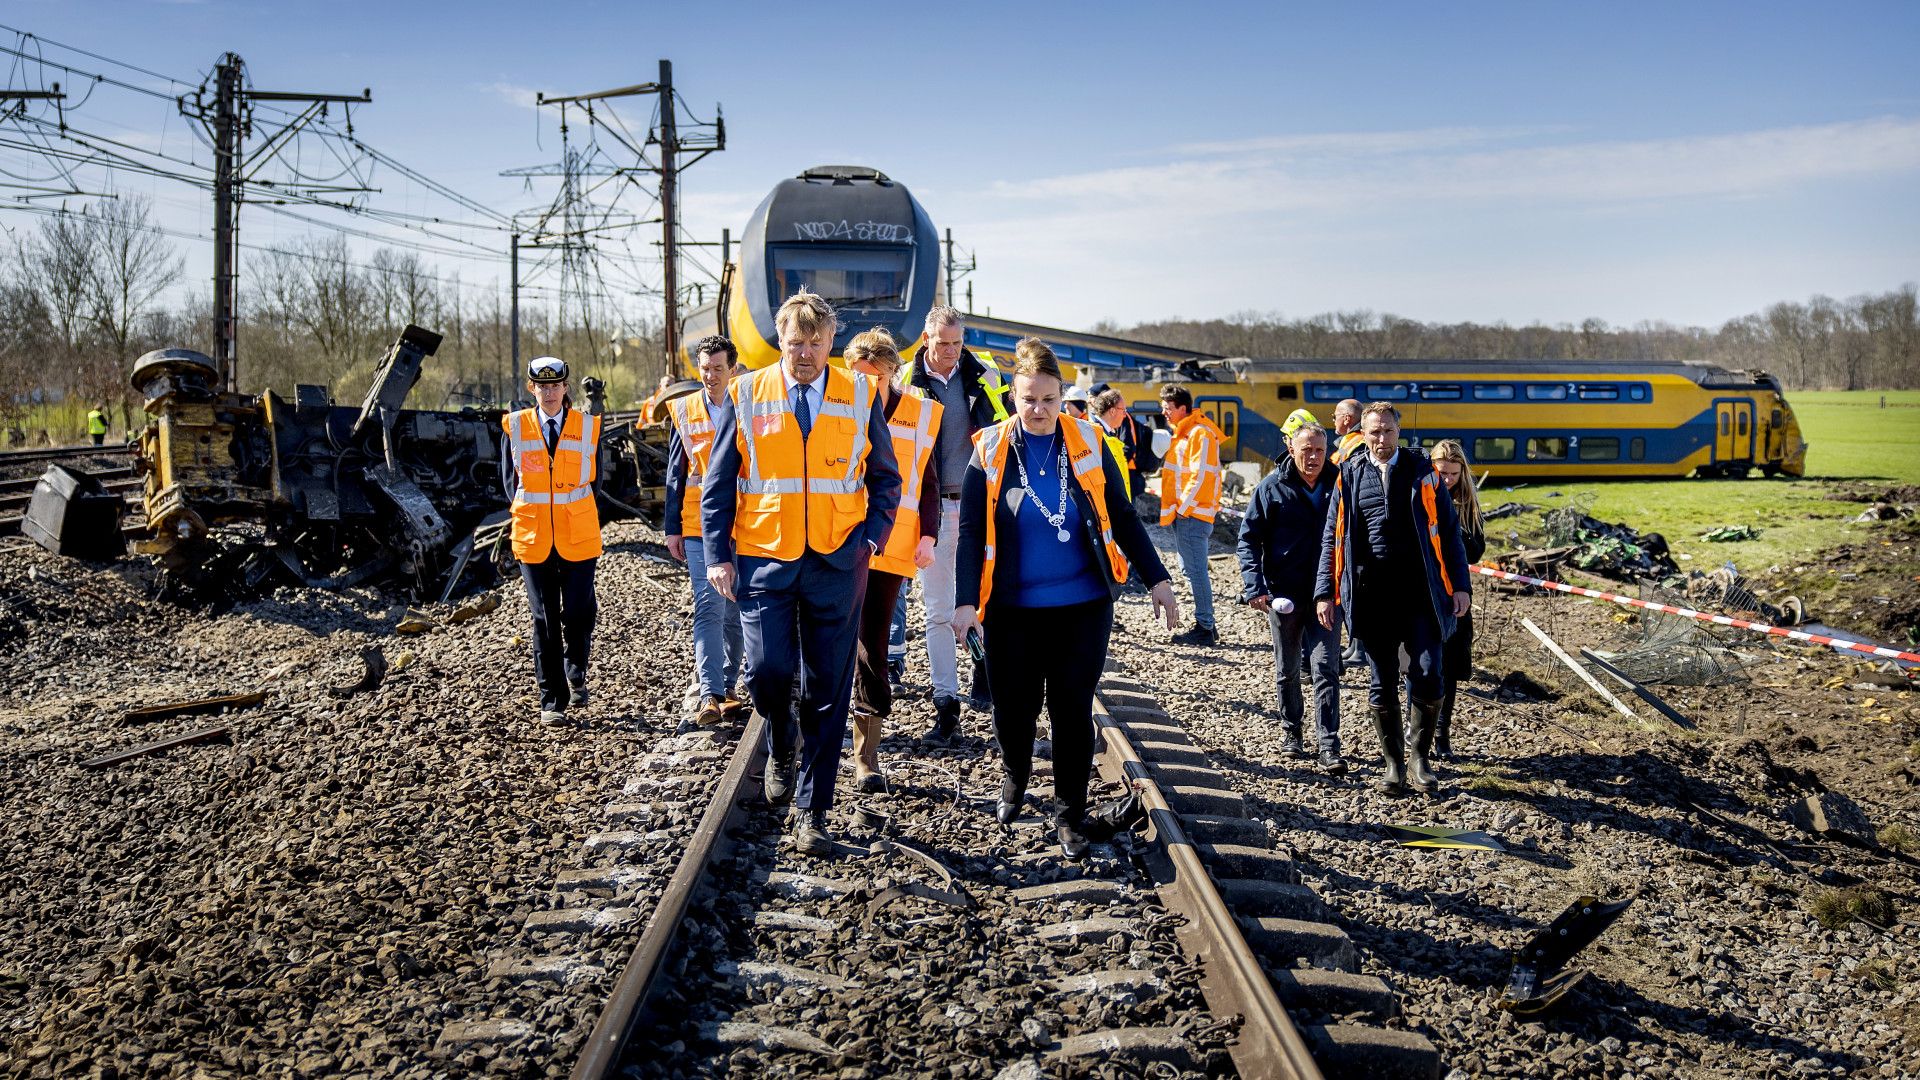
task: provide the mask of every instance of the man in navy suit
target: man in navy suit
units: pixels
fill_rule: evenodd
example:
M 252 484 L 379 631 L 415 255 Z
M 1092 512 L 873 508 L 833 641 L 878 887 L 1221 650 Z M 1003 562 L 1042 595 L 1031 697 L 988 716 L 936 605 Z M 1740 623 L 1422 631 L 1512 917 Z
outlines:
M 713 448 L 702 494 L 700 515 L 710 583 L 740 608 L 751 698 L 770 728 L 765 794 L 775 805 L 792 799 L 795 846 L 805 855 L 831 852 L 827 821 L 846 726 L 869 557 L 886 545 L 902 486 L 880 395 L 867 377 L 828 365 L 838 321 L 825 299 L 803 290 L 784 303 L 775 318 L 781 352 L 780 364 L 734 380 L 729 391 L 734 407 L 716 412 Z M 794 714 L 794 675 L 800 675 L 797 725 Z

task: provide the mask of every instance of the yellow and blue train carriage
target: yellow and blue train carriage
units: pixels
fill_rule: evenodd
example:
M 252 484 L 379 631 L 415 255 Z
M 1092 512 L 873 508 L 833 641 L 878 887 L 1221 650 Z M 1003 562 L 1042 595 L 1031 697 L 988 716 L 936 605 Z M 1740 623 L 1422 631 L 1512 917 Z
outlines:
M 1389 401 L 1401 411 L 1403 440 L 1427 447 L 1447 437 L 1461 441 L 1477 469 L 1509 478 L 1573 477 L 1743 476 L 1756 468 L 1767 474 L 1804 475 L 1806 444 L 1777 380 L 1763 372 L 1737 372 L 1697 363 L 1235 360 L 1193 362 L 1177 369 L 1096 369 L 1090 376 L 1121 388 L 1139 414 L 1157 413 L 1157 389 L 1165 382 L 1181 382 L 1224 433 L 1223 458 L 1273 463 L 1285 452 L 1280 425 L 1293 410 L 1305 407 L 1331 429 L 1334 408 L 1340 400 Z

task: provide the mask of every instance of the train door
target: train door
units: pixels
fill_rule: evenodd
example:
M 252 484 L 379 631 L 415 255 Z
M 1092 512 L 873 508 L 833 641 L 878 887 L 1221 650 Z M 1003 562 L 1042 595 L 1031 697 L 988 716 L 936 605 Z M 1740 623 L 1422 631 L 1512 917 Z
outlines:
M 1220 457 L 1222 462 L 1238 460 L 1239 416 L 1240 402 L 1236 399 L 1203 398 L 1197 404 L 1198 409 L 1219 427 L 1223 435 Z
M 1715 462 L 1749 462 L 1754 459 L 1755 413 L 1753 400 L 1743 399 L 1716 399 Z

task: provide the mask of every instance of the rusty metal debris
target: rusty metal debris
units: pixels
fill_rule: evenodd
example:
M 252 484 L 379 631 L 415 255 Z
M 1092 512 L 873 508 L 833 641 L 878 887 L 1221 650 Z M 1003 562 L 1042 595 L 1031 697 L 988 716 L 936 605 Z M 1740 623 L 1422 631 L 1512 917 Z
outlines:
M 337 589 L 377 581 L 405 584 L 416 597 L 445 601 L 467 586 L 491 584 L 508 561 L 500 456 L 502 410 L 467 408 L 454 412 L 403 409 L 441 335 L 409 325 L 381 360 L 359 407 L 337 406 L 326 386 L 298 385 L 290 402 L 271 390 L 255 395 L 223 391 L 212 359 L 187 349 L 151 351 L 134 363 L 131 380 L 144 402 L 149 422 L 135 439 L 133 468 L 145 479 L 137 550 L 159 557 L 171 578 L 188 589 L 242 594 L 282 582 Z M 662 501 L 667 434 L 664 424 L 637 427 L 633 420 L 608 416 L 602 431 L 597 488 L 603 522 L 656 511 Z M 86 484 L 82 473 L 48 495 L 42 521 L 54 550 L 71 549 L 83 534 L 119 536 L 117 525 L 101 530 L 83 523 L 119 513 Z M 586 379 L 584 410 L 605 414 L 602 385 Z
M 141 723 L 197 713 L 249 707 L 262 703 L 266 697 L 265 691 L 252 692 L 146 706 L 128 711 L 123 716 L 123 721 L 131 723 Z
M 1563 971 L 1564 964 L 1612 925 L 1637 897 L 1637 893 L 1615 903 L 1601 903 L 1595 896 L 1581 896 L 1515 953 L 1509 983 L 1496 1003 L 1499 1008 L 1525 1015 L 1541 1012 L 1559 1002 L 1587 974 L 1583 971 Z
M 82 767 L 90 769 L 104 768 L 124 761 L 182 746 L 215 740 L 228 734 L 229 727 L 222 725 L 197 730 L 167 739 L 152 742 L 92 759 L 82 763 Z
M 388 665 L 382 650 L 375 645 L 361 649 L 360 658 L 364 671 L 358 680 L 348 685 L 329 687 L 329 695 L 339 699 L 343 699 L 378 688 L 388 671 Z
M 916 882 L 909 882 L 886 889 L 870 902 L 862 920 L 862 928 L 870 930 L 875 918 L 881 910 L 899 900 L 910 896 L 934 901 L 945 905 L 962 909 L 971 909 L 975 904 L 967 895 Z

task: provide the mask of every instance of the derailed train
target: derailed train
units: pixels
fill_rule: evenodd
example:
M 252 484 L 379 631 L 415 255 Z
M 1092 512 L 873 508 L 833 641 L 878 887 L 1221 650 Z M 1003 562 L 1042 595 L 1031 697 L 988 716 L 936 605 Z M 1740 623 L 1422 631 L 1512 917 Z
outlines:
M 1804 473 L 1806 445 L 1781 385 L 1769 374 L 1679 362 L 1467 361 L 1230 358 L 970 314 L 964 340 L 975 354 L 1004 367 L 1019 336 L 1036 336 L 1052 345 L 1070 379 L 1113 385 L 1150 422 L 1157 419 L 1157 389 L 1162 382 L 1189 382 L 1198 406 L 1226 431 L 1225 458 L 1269 462 L 1279 456 L 1279 428 L 1291 411 L 1304 407 L 1328 424 L 1335 404 L 1345 398 L 1392 401 L 1403 411 L 1403 437 L 1414 443 L 1461 438 L 1476 466 L 1509 477 L 1633 477 Z M 712 332 L 729 335 L 749 369 L 773 363 L 778 354 L 772 316 L 782 301 L 803 285 L 833 301 L 842 314 L 835 354 L 853 333 L 879 324 L 904 343 L 917 341 L 930 306 L 946 301 L 938 238 L 928 213 L 903 185 L 873 168 L 825 165 L 779 182 L 749 218 L 737 259 L 725 267 L 717 300 L 693 311 L 683 323 L 687 347 Z
M 286 581 L 321 587 L 340 587 L 376 580 L 406 583 L 417 598 L 448 598 L 466 585 L 486 584 L 507 561 L 507 500 L 500 473 L 501 410 L 468 408 L 455 412 L 404 409 L 403 404 L 441 335 L 410 325 L 385 354 L 359 407 L 336 405 L 326 387 L 299 385 L 291 402 L 271 391 L 256 395 L 221 391 L 214 361 L 188 349 L 164 349 L 143 356 L 133 366 L 132 379 L 150 419 L 135 441 L 134 466 L 145 477 L 138 545 L 191 587 L 234 592 Z M 666 436 L 664 428 L 610 415 L 602 428 L 596 500 L 603 520 L 656 516 L 663 500 Z M 580 408 L 604 414 L 597 381 L 588 379 Z

